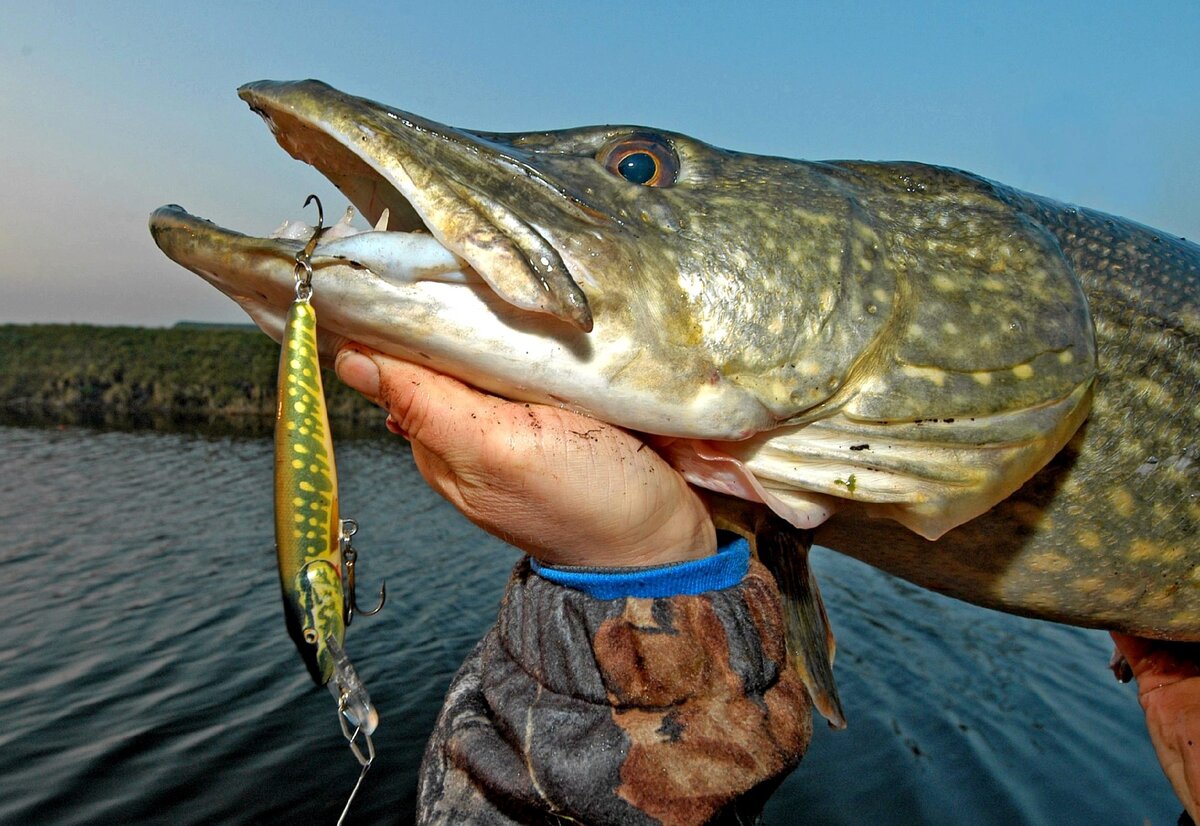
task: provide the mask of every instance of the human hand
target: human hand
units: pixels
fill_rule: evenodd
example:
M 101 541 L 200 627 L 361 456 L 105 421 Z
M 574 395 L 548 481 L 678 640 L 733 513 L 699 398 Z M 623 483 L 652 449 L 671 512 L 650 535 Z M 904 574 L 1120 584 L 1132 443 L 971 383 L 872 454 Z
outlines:
M 1145 713 L 1150 738 L 1167 778 L 1193 820 L 1200 820 L 1200 644 L 1166 642 L 1130 636 L 1114 632 L 1112 636 L 1118 650 L 1125 658 L 1138 683 L 1139 699 Z
M 354 344 L 339 352 L 336 367 L 341 380 L 389 411 L 388 428 L 410 440 L 416 465 L 429 484 L 477 525 L 548 564 L 608 567 L 653 565 L 704 557 L 716 551 L 715 529 L 706 507 L 680 474 L 635 436 L 620 429 L 556 407 L 511 402 L 476 391 L 453 378 Z

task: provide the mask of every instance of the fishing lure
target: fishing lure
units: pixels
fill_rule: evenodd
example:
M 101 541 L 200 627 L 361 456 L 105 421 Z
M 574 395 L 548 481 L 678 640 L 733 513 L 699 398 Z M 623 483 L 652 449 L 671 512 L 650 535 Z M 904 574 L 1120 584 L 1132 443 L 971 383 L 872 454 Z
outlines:
M 340 519 L 336 470 L 318 354 L 316 313 L 310 301 L 313 293 L 311 257 L 325 229 L 321 201 L 311 194 L 303 205 L 316 201 L 319 221 L 307 243 L 295 258 L 295 298 L 286 317 L 279 365 L 274 464 L 275 532 L 277 560 L 288 631 L 315 683 L 327 686 L 337 701 L 340 727 L 362 769 L 342 815 L 343 820 L 376 753 L 371 738 L 378 725 L 379 716 L 343 647 L 345 632 L 356 610 L 354 565 L 358 556 L 350 541 L 358 526 L 353 520 Z M 364 614 L 378 613 L 387 597 L 383 589 L 378 607 Z M 366 754 L 359 745 L 360 736 L 366 747 Z

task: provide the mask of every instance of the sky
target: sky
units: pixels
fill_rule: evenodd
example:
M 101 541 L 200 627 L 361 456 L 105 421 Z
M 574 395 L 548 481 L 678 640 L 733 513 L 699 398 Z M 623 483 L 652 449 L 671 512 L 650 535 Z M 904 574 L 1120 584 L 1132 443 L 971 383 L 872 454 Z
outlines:
M 683 132 L 725 148 L 810 159 L 915 160 L 963 168 L 1023 189 L 1132 218 L 1189 238 L 1200 237 L 1200 2 L 822 3 L 609 2 L 269 3 L 0 2 L 0 322 L 76 322 L 162 326 L 181 320 L 244 322 L 236 305 L 162 255 L 150 240 L 146 218 L 155 207 L 171 202 L 239 231 L 266 235 L 286 217 L 303 218 L 303 197 L 316 191 L 335 216 L 345 202 L 316 171 L 289 158 L 234 93 L 239 84 L 258 79 L 320 78 L 338 88 L 458 126 L 494 131 L 524 131 L 602 123 L 633 123 Z

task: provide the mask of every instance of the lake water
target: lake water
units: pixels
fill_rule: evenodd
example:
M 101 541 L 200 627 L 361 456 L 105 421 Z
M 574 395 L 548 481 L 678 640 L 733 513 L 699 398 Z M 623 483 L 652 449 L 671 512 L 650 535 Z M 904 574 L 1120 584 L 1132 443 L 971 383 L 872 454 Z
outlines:
M 6 538 L 0 559 L 0 824 L 211 824 L 334 823 L 359 771 L 338 730 L 331 697 L 311 683 L 284 629 L 271 540 L 271 445 L 268 439 L 93 430 L 0 427 L 0 522 Z M 835 733 L 820 723 L 806 758 L 768 805 L 766 824 L 1173 824 L 1180 809 L 1150 750 L 1133 687 L 1117 685 L 1105 667 L 1111 648 L 1104 634 L 1001 615 L 931 594 L 832 553 L 817 552 L 814 563 L 840 645 L 835 672 L 851 727 Z M 491 622 L 516 552 L 474 528 L 424 486 L 401 439 L 343 441 L 337 445 L 344 513 L 358 519 L 362 602 L 385 576 L 390 599 L 380 616 L 355 620 L 346 644 L 379 709 L 378 757 L 351 811 L 354 824 L 411 822 L 418 762 L 448 682 L 464 656 Z

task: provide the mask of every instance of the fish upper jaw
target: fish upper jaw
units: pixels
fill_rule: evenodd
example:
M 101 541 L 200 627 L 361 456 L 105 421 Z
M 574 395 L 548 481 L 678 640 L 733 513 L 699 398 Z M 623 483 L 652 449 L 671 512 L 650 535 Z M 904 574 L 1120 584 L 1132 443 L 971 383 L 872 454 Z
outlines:
M 341 189 L 372 223 L 388 212 L 387 230 L 427 229 L 442 244 L 475 268 L 497 293 L 516 306 L 529 311 L 546 313 L 587 332 L 593 323 L 589 301 L 555 248 L 530 222 L 487 192 L 500 186 L 546 185 L 545 178 L 521 161 L 514 151 L 501 152 L 495 143 L 463 130 L 456 130 L 374 102 L 344 94 L 320 82 L 312 80 L 288 83 L 262 81 L 241 86 L 239 94 L 266 122 L 280 145 L 294 157 L 316 167 Z M 568 208 L 590 220 L 595 216 L 568 201 Z M 487 155 L 486 164 L 478 162 L 479 155 Z M 489 175 L 497 180 L 478 180 Z

